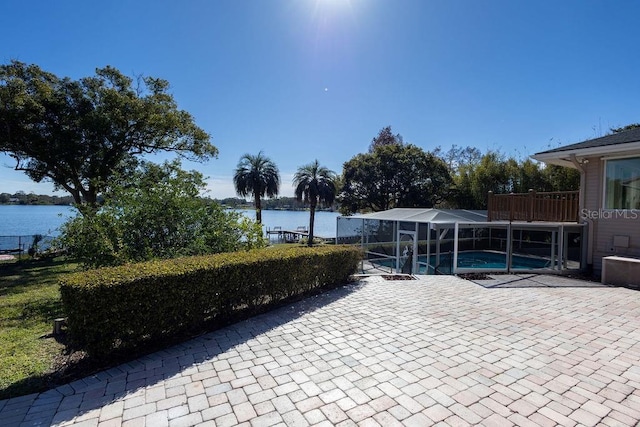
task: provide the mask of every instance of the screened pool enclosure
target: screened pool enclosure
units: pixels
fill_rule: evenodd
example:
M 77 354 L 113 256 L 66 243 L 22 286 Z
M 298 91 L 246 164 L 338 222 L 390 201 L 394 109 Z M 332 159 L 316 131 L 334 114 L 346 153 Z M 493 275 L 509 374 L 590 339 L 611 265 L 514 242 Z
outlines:
M 584 263 L 585 255 L 581 248 L 583 224 L 567 222 L 519 222 L 487 221 L 486 211 L 426 209 L 418 208 L 398 208 L 385 211 L 337 218 L 337 244 L 359 244 L 365 252 L 361 270 L 366 273 L 450 274 L 480 272 L 560 272 L 580 270 Z

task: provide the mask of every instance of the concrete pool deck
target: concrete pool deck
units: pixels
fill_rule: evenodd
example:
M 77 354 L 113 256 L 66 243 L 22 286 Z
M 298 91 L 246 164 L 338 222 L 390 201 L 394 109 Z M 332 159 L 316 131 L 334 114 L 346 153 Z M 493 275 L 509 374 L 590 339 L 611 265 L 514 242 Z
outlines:
M 387 281 L 377 276 L 287 306 L 41 394 L 0 401 L 0 425 L 149 426 L 272 426 L 338 425 L 342 426 L 511 425 L 635 425 L 640 422 L 640 293 L 629 289 L 607 287 L 564 277 L 519 275 L 474 282 L 451 276 L 418 276 L 418 280 Z

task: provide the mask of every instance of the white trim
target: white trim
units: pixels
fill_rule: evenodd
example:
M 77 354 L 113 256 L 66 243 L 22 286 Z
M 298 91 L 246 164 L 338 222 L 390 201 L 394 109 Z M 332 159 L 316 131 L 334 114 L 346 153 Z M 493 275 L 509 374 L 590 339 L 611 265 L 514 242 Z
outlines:
M 614 160 L 632 158 L 640 158 L 640 153 L 635 153 L 637 154 L 620 155 L 616 156 L 604 156 L 600 157 L 600 159 L 605 161 L 610 160 Z
M 574 153 L 578 157 L 585 157 L 601 155 L 605 155 L 609 152 L 617 152 L 640 151 L 640 141 L 631 142 L 599 146 L 595 147 L 571 149 L 563 151 L 545 152 L 535 154 L 530 156 L 537 160 L 546 161 L 543 159 L 563 159 Z
M 530 157 L 537 161 L 539 161 L 548 164 L 552 164 L 575 169 L 575 165 L 569 160 L 566 159 L 562 157 L 540 157 L 537 155 L 531 155 Z
M 634 152 L 628 156 L 640 155 L 640 141 L 631 142 L 578 149 L 570 149 L 565 151 L 543 152 L 529 156 L 535 160 L 549 164 L 553 164 L 572 168 L 576 167 L 570 159 L 573 154 L 578 158 L 605 156 L 609 153 L 619 153 L 620 157 L 626 155 L 621 153 Z

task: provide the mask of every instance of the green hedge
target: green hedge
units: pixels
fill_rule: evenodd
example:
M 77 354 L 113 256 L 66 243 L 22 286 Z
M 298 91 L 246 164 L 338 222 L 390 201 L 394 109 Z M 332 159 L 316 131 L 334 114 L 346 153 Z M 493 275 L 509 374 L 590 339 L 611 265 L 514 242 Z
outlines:
M 71 274 L 61 279 L 60 288 L 69 332 L 73 343 L 94 356 L 105 356 L 116 350 L 135 348 L 158 339 L 175 336 L 186 330 L 202 328 L 206 323 L 214 320 L 224 322 L 230 320 L 239 312 L 254 313 L 288 298 L 304 294 L 319 288 L 344 284 L 356 270 L 360 255 L 359 249 L 347 246 L 325 246 L 310 248 L 297 246 L 269 248 L 240 252 L 148 262 L 94 270 Z

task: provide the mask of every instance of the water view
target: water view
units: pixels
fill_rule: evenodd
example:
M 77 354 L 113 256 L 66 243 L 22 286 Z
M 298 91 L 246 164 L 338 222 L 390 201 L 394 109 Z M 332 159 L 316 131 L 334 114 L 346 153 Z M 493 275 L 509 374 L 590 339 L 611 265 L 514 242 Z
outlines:
M 0 205 L 0 236 L 22 236 L 38 234 L 55 236 L 59 234 L 58 228 L 68 219 L 76 215 L 76 210 L 70 206 L 36 205 Z M 262 215 L 264 230 L 280 227 L 284 230 L 295 230 L 299 227 L 308 227 L 309 221 L 309 211 L 263 210 Z M 315 218 L 314 234 L 321 237 L 332 238 L 336 236 L 336 219 L 339 213 L 318 211 Z M 255 220 L 255 210 L 240 210 L 244 215 Z
M 65 221 L 74 216 L 77 210 L 69 206 L 43 205 L 0 205 L 0 236 L 22 236 L 38 234 L 55 236 L 59 234 L 57 230 Z

